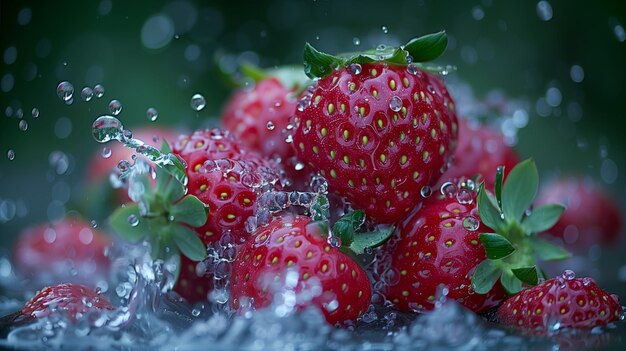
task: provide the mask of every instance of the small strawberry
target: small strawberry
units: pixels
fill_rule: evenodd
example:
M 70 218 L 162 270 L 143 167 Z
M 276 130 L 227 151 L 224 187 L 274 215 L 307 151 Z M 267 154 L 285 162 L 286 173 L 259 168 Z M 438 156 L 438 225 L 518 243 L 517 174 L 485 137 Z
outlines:
M 20 234 L 15 244 L 14 253 L 15 268 L 22 275 L 39 284 L 50 284 L 62 282 L 79 282 L 94 285 L 101 280 L 107 280 L 110 263 L 104 252 L 112 242 L 105 234 L 94 228 L 87 222 L 77 217 L 66 217 L 55 223 L 48 223 L 27 229 Z
M 442 181 L 467 176 L 472 177 L 479 176 L 483 180 L 487 189 L 492 189 L 495 184 L 495 174 L 494 170 L 499 166 L 503 166 L 507 169 L 511 169 L 519 162 L 519 158 L 514 150 L 504 142 L 504 136 L 500 133 L 487 126 L 483 126 L 468 120 L 461 118 L 459 120 L 458 145 L 455 151 L 452 164 L 440 179 L 440 186 Z
M 282 215 L 258 230 L 254 239 L 248 241 L 240 248 L 232 271 L 231 284 L 232 305 L 235 309 L 251 307 L 258 308 L 267 306 L 273 301 L 273 294 L 281 291 L 272 288 L 272 284 L 278 282 L 291 270 L 297 271 L 297 277 L 288 283 L 289 287 L 281 287 L 299 293 L 307 291 L 312 295 L 308 301 L 303 301 L 297 298 L 292 307 L 302 308 L 311 305 L 320 309 L 329 323 L 334 324 L 355 320 L 369 307 L 371 296 L 371 286 L 367 275 L 360 266 L 347 255 L 329 243 L 327 226 L 319 222 L 312 222 L 309 217 L 300 216 Z
M 535 264 L 535 256 L 545 260 L 562 259 L 568 257 L 568 252 L 532 235 L 550 227 L 555 223 L 563 209 L 561 205 L 548 205 L 535 209 L 532 214 L 526 212 L 536 195 L 538 184 L 537 169 L 531 160 L 520 162 L 508 175 L 506 183 L 502 186 L 503 172 L 501 167 L 496 175 L 495 197 L 485 191 L 482 183 L 476 195 L 473 180 L 463 180 L 457 185 L 451 182 L 443 183 L 441 194 L 429 199 L 398 227 L 396 247 L 389 247 L 390 266 L 380 265 L 383 269 L 381 277 L 386 279 L 387 286 L 383 287 L 383 293 L 402 310 L 432 310 L 437 286 L 443 284 L 448 287 L 450 296 L 474 311 L 481 312 L 498 304 L 505 296 L 503 290 L 510 294 L 519 293 L 523 284 L 535 285 L 542 273 Z
M 610 294 L 599 288 L 591 278 L 575 278 L 574 272 L 566 270 L 561 276 L 543 282 L 536 286 L 524 290 L 504 302 L 497 310 L 497 319 L 501 323 L 541 334 L 548 334 L 563 328 L 582 329 L 591 329 L 598 326 L 605 326 L 610 323 L 619 320 L 623 312 L 617 295 Z
M 96 311 L 113 310 L 114 307 L 105 297 L 82 285 L 65 283 L 47 287 L 41 290 L 23 306 L 21 310 L 6 316 L 0 318 L 0 329 L 17 326 L 31 321 L 36 319 L 45 317 L 58 312 L 64 313 L 71 321 L 75 321 L 89 312 Z
M 568 247 L 579 252 L 585 251 L 594 244 L 611 245 L 619 241 L 624 228 L 624 222 L 620 208 L 614 200 L 600 186 L 591 180 L 578 177 L 564 177 L 553 181 L 545 186 L 541 194 L 536 201 L 537 205 L 542 205 L 546 203 L 560 203 L 566 206 L 566 209 L 555 225 L 546 232 L 552 235 L 561 238 Z
M 446 50 L 447 38 L 444 31 L 413 40 L 401 48 L 383 48 L 353 55 L 346 59 L 321 53 L 307 44 L 305 48 L 305 72 L 311 77 L 319 77 L 317 84 L 299 104 L 296 114 L 296 126 L 293 137 L 298 156 L 328 179 L 330 190 L 344 196 L 369 216 L 381 222 L 392 223 L 404 218 L 415 205 L 422 200 L 421 189 L 434 184 L 439 179 L 443 167 L 454 150 L 457 131 L 457 120 L 452 99 L 442 81 L 436 76 L 421 70 L 425 67 L 413 62 L 433 60 Z

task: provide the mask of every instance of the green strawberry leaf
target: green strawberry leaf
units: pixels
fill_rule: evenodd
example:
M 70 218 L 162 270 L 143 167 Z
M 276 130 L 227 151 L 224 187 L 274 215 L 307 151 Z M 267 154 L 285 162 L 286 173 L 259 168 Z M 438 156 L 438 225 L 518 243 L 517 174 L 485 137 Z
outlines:
M 502 190 L 502 209 L 507 222 L 517 221 L 521 220 L 524 213 L 530 206 L 537 193 L 538 187 L 538 172 L 535 164 L 532 158 L 521 162 L 513 168 L 509 174 Z
M 200 261 L 207 257 L 206 247 L 195 232 L 189 228 L 181 225 L 174 225 L 173 237 L 172 238 L 174 242 L 179 249 L 181 253 L 193 261 Z
M 170 215 L 174 217 L 174 221 L 184 223 L 194 227 L 199 227 L 205 224 L 207 220 L 209 207 L 196 197 L 192 195 L 188 195 L 183 198 L 170 209 Z
M 139 206 L 136 204 L 128 204 L 124 206 L 117 208 L 109 218 L 109 224 L 113 230 L 125 240 L 136 243 L 140 241 L 148 232 L 148 227 L 146 223 L 143 219 L 140 214 Z M 131 225 L 129 218 L 134 215 L 138 221 L 136 225 Z
M 163 184 L 163 188 L 161 192 L 165 198 L 165 203 L 171 203 L 176 201 L 182 198 L 185 194 L 187 190 L 185 186 L 177 180 L 168 174 L 163 174 L 163 172 L 159 172 L 157 168 L 157 180 L 160 175 L 164 179 Z
M 539 274 L 536 266 L 531 267 L 527 267 L 512 269 L 513 274 L 517 277 L 520 281 L 529 285 L 537 285 L 539 276 Z
M 556 204 L 549 204 L 536 208 L 532 211 L 531 215 L 527 217 L 522 221 L 522 225 L 528 232 L 533 233 L 537 233 L 545 231 L 549 229 L 554 226 L 565 209 L 564 205 Z
M 345 64 L 345 60 L 341 58 L 318 51 L 308 43 L 306 43 L 304 49 L 304 59 L 305 73 L 310 79 L 321 78 L 332 73 L 336 68 L 341 67 Z
M 497 281 L 500 277 L 502 273 L 501 269 L 497 267 L 494 261 L 489 259 L 486 259 L 477 266 L 473 276 L 472 277 L 472 286 L 475 291 L 480 294 L 485 294 L 489 292 L 493 287 Z
M 403 65 L 407 65 L 407 52 L 399 48 L 380 46 L 381 47 L 363 52 L 341 55 L 347 57 L 346 64 L 358 63 L 359 64 L 365 64 L 375 62 L 383 62 Z
M 411 55 L 414 62 L 424 62 L 431 61 L 441 56 L 446 50 L 448 39 L 445 31 L 440 31 L 440 32 L 429 34 L 410 40 L 403 48 Z
M 160 148 L 161 153 L 166 154 L 172 153 L 171 152 L 171 148 L 167 140 L 163 139 L 161 145 L 161 150 Z
M 334 223 L 332 231 L 334 235 L 339 237 L 342 241 L 342 243 L 349 246 L 353 241 L 355 234 L 359 229 L 363 223 L 365 219 L 365 213 L 361 210 L 357 210 L 349 213 L 343 216 Z
M 510 241 L 503 236 L 499 234 L 491 233 L 481 233 L 479 237 L 485 249 L 487 257 L 492 260 L 502 259 L 512 254 L 515 250 Z
M 500 209 L 502 208 L 502 187 L 505 169 L 504 166 L 500 166 L 496 168 L 496 178 L 494 188 L 497 204 Z
M 562 260 L 571 257 L 571 253 L 565 249 L 557 245 L 551 243 L 545 240 L 539 238 L 533 237 L 530 241 L 532 247 L 535 253 L 540 259 L 548 261 L 558 260 Z
M 480 218 L 483 223 L 484 224 L 494 230 L 498 231 L 502 226 L 504 224 L 500 214 L 500 211 L 493 206 L 493 204 L 488 197 L 489 196 L 484 187 L 484 183 L 481 183 L 479 189 L 477 200 L 477 204 Z
M 518 293 L 521 289 L 521 280 L 516 276 L 515 276 L 513 272 L 509 270 L 504 270 L 500 279 L 500 280 L 503 287 L 508 295 L 513 295 Z
M 349 246 L 350 250 L 357 254 L 363 254 L 367 248 L 375 248 L 380 246 L 384 244 L 392 235 L 394 231 L 395 227 L 393 226 L 382 226 L 378 229 L 370 232 L 360 233 L 355 234 L 352 242 Z

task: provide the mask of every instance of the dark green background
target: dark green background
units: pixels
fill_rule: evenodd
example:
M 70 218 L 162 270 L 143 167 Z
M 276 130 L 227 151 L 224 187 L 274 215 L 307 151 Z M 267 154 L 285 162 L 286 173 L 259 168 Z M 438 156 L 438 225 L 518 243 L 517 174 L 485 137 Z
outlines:
M 126 126 L 148 124 L 145 112 L 149 106 L 159 110 L 158 124 L 183 126 L 188 129 L 206 125 L 211 116 L 217 116 L 230 89 L 218 78 L 214 57 L 219 54 L 257 53 L 260 65 L 301 64 L 301 49 L 306 41 L 325 51 L 341 52 L 374 47 L 381 43 L 398 44 L 418 35 L 446 29 L 450 37 L 449 49 L 438 62 L 458 66 L 454 77 L 470 84 L 480 99 L 495 88 L 512 98 L 525 100 L 529 104 L 530 124 L 520 132 L 517 149 L 522 156 L 536 158 L 542 174 L 581 172 L 600 181 L 602 157 L 609 157 L 618 167 L 617 180 L 607 185 L 617 200 L 625 204 L 626 192 L 626 105 L 625 84 L 626 42 L 620 41 L 614 33 L 615 25 L 626 25 L 626 1 L 549 1 L 553 11 L 551 20 L 542 22 L 537 13 L 537 1 L 287 1 L 187 1 L 198 17 L 190 31 L 181 31 L 165 48 L 154 50 L 142 46 L 140 35 L 143 24 L 150 17 L 172 6 L 172 2 L 144 1 L 111 1 L 111 11 L 103 15 L 98 11 L 107 1 L 0 1 L 0 55 L 7 47 L 16 46 L 18 59 L 10 65 L 0 60 L 0 76 L 11 72 L 15 78 L 14 88 L 8 92 L 0 92 L 0 199 L 22 200 L 28 210 L 27 214 L 0 225 L 1 240 L 7 248 L 21 227 L 47 219 L 46 209 L 52 197 L 53 184 L 60 180 L 78 189 L 90 154 L 102 148 L 91 138 L 90 127 L 96 117 L 107 112 L 107 102 L 115 98 L 123 103 L 120 118 Z M 64 79 L 72 82 L 78 94 L 83 86 L 102 82 L 106 89 L 105 97 L 86 103 L 77 96 L 72 106 L 66 106 L 55 94 L 56 85 Z M 617 259 L 604 259 L 610 288 L 625 291 L 624 282 L 616 280 L 618 268 L 626 263 L 622 245 L 606 255 Z M 562 102 L 548 118 L 536 115 L 535 104 L 552 85 L 562 92 Z M 52 176 L 48 158 L 52 150 L 64 151 L 72 161 L 71 173 Z M 71 134 L 66 140 L 55 137 L 54 126 L 59 117 L 68 117 L 73 125 Z M 4 115 L 7 106 L 22 108 L 29 127 L 25 132 L 18 129 L 19 118 Z M 190 97 L 198 91 L 207 98 L 207 108 L 197 114 L 189 106 Z M 569 117 L 567 105 L 576 101 L 582 108 L 582 118 L 574 123 Z M 184 58 L 185 47 L 196 44 L 202 52 L 198 60 L 190 62 Z M 576 63 L 584 68 L 584 80 L 579 84 L 570 79 L 570 67 Z M 32 9 L 32 20 L 25 26 L 17 24 L 18 12 L 25 8 Z M 36 47 L 43 38 L 50 41 L 50 55 L 38 57 Z M 24 79 L 26 68 L 33 64 L 37 67 L 37 77 L 29 82 Z M 88 78 L 86 73 L 94 66 L 100 67 L 101 76 Z M 41 111 L 40 117 L 34 120 L 29 113 L 34 106 Z M 6 157 L 9 148 L 17 153 L 13 162 Z M 473 14 L 483 10 L 484 17 L 478 21 Z M 182 76 L 188 77 L 188 85 L 179 85 Z M 361 39 L 359 48 L 353 45 L 354 37 Z M 467 52 L 475 53 L 474 60 L 467 60 Z M 388 27 L 388 34 L 383 33 L 382 26 Z

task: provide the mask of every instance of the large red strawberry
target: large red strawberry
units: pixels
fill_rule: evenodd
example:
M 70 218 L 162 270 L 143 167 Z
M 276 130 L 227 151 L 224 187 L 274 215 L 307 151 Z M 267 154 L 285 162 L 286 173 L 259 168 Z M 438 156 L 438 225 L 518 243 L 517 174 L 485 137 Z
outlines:
M 624 223 L 622 212 L 617 204 L 600 185 L 591 180 L 580 177 L 564 177 L 552 181 L 546 185 L 537 200 L 537 205 L 548 203 L 561 203 L 567 207 L 557 224 L 546 232 L 562 239 L 568 247 L 580 252 L 584 251 L 594 244 L 607 245 L 615 244 L 619 240 L 624 228 Z
M 299 104 L 296 114 L 296 126 L 293 137 L 298 156 L 328 179 L 330 190 L 346 197 L 358 208 L 363 209 L 369 217 L 388 223 L 403 219 L 422 199 L 421 191 L 437 181 L 456 144 L 457 120 L 453 101 L 439 77 L 424 71 L 415 63 L 408 64 L 409 57 L 414 62 L 430 60 L 444 52 L 447 40 L 444 32 L 416 39 L 400 49 L 387 48 L 359 54 L 347 59 L 332 56 L 318 52 L 309 45 L 305 49 L 305 70 L 310 77 L 321 77 L 317 84 Z
M 37 285 L 64 282 L 78 282 L 93 285 L 108 278 L 110 263 L 104 252 L 112 242 L 106 235 L 82 219 L 75 217 L 66 217 L 57 222 L 42 224 L 35 227 L 28 228 L 19 235 L 14 248 L 14 260 L 16 270 L 23 276 L 33 280 Z
M 532 215 L 526 212 L 536 194 L 538 185 L 538 174 L 533 162 L 529 160 L 519 163 L 508 175 L 507 180 L 502 187 L 503 174 L 501 168 L 496 179 L 495 196 L 486 192 L 483 183 L 478 190 L 471 180 L 461 180 L 457 185 L 451 182 L 442 187 L 442 191 L 429 199 L 397 228 L 397 242 L 389 247 L 389 265 L 379 265 L 384 270 L 379 274 L 386 284 L 382 293 L 402 310 L 416 310 L 433 309 L 437 287 L 443 283 L 449 290 L 449 296 L 474 311 L 481 312 L 495 306 L 505 298 L 504 291 L 513 294 L 521 290 L 522 283 L 534 285 L 542 274 L 535 264 L 535 256 L 546 260 L 568 258 L 567 252 L 532 235 L 553 225 L 564 208 L 559 205 L 548 205 L 535 209 Z
M 285 215 L 275 219 L 266 226 L 259 229 L 254 238 L 241 246 L 232 270 L 231 285 L 232 306 L 236 309 L 243 308 L 259 308 L 267 306 L 272 302 L 273 296 L 282 290 L 295 292 L 297 296 L 290 306 L 300 308 L 311 305 L 320 309 L 329 323 L 333 324 L 356 320 L 369 307 L 371 296 L 371 287 L 366 273 L 348 256 L 330 244 L 321 224 L 311 221 L 310 217 Z M 296 273 L 295 277 L 286 276 L 291 269 Z M 286 286 L 275 286 L 287 278 Z
M 499 166 L 503 166 L 507 169 L 511 169 L 519 162 L 519 158 L 513 148 L 508 145 L 504 142 L 504 137 L 501 133 L 486 126 L 482 126 L 476 122 L 471 121 L 461 118 L 459 120 L 458 145 L 454 153 L 452 164 L 440 179 L 440 186 L 443 180 L 458 178 L 465 176 L 473 177 L 478 176 L 484 181 L 486 189 L 492 189 L 495 183 L 495 169 Z
M 573 271 L 565 271 L 561 276 L 545 281 L 538 285 L 522 291 L 518 294 L 504 302 L 497 310 L 498 322 L 530 331 L 547 334 L 563 328 L 584 329 L 589 329 L 599 326 L 605 326 L 609 323 L 619 320 L 623 312 L 617 295 L 610 294 L 598 287 L 594 280 L 590 278 L 575 278 Z

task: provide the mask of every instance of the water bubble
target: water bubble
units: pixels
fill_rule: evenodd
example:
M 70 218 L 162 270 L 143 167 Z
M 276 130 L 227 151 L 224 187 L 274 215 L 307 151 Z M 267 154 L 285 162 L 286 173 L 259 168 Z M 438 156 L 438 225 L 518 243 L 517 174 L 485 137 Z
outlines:
M 402 102 L 401 98 L 397 96 L 393 96 L 390 101 L 388 106 L 392 111 L 397 112 L 401 110 L 402 106 Z
M 388 34 L 388 30 L 387 26 L 384 26 L 384 24 L 381 28 L 384 34 Z
M 362 71 L 362 67 L 361 65 L 357 63 L 354 63 L 349 66 L 351 72 L 356 75 L 360 74 Z
M 460 204 L 469 204 L 473 203 L 473 196 L 471 191 L 467 189 L 463 188 L 458 191 L 458 192 L 456 196 L 457 200 Z
M 96 141 L 101 143 L 105 143 L 111 140 L 117 140 L 121 141 L 123 136 L 123 126 L 120 121 L 116 118 L 111 116 L 104 115 L 99 117 L 93 122 L 92 129 L 92 133 Z
M 104 95 L 105 91 L 104 86 L 100 84 L 96 84 L 93 89 L 93 91 L 94 95 L 98 98 L 102 98 Z
M 92 88 L 88 87 L 84 87 L 81 91 L 81 97 L 84 101 L 88 102 L 89 101 L 93 98 L 94 94 L 94 92 Z
M 565 270 L 562 275 L 563 278 L 569 281 L 569 280 L 573 280 L 575 277 L 575 272 L 571 270 Z
M 271 131 L 275 129 L 275 126 L 273 122 L 272 121 L 268 121 L 266 125 L 267 130 Z
M 467 216 L 469 217 L 464 218 L 463 223 L 464 228 L 470 231 L 475 231 L 479 228 L 480 224 L 479 220 L 472 216 Z
M 106 158 L 110 158 L 112 154 L 112 152 L 111 148 L 107 147 L 104 147 L 102 151 L 102 157 L 106 159 Z
M 62 81 L 64 82 L 59 83 L 57 87 L 57 96 L 65 102 L 68 103 L 73 99 L 74 88 L 72 84 L 66 81 Z
M 206 104 L 206 100 L 203 95 L 197 93 L 192 96 L 190 103 L 191 108 L 196 111 L 200 111 L 205 108 Z
M 431 196 L 432 194 L 432 188 L 429 186 L 424 186 L 420 189 L 420 193 L 422 197 L 427 198 Z
M 15 157 L 15 151 L 13 149 L 9 149 L 7 152 L 7 156 L 10 161 L 13 161 Z
M 552 19 L 553 15 L 553 11 L 552 7 L 548 1 L 539 1 L 536 6 L 536 8 L 537 14 L 542 21 L 548 21 Z
M 358 37 L 354 37 L 353 39 L 353 43 L 355 46 L 359 46 L 360 44 L 360 39 Z
M 26 131 L 28 129 L 28 125 L 27 121 L 22 119 L 22 120 L 19 121 L 19 129 L 22 131 Z
M 31 111 L 31 114 L 33 118 L 38 118 L 40 114 L 40 112 L 38 108 L 34 107 Z
M 139 223 L 139 220 L 137 216 L 133 214 L 132 214 L 128 216 L 128 222 L 132 227 L 136 227 Z
M 157 120 L 158 116 L 158 111 L 153 107 L 151 107 L 147 109 L 146 113 L 148 120 L 153 122 Z
M 440 189 L 441 194 L 447 197 L 451 197 L 455 195 L 457 191 L 457 187 L 453 182 L 449 181 L 444 183 L 443 183 Z
M 108 106 L 110 113 L 114 115 L 115 116 L 119 115 L 119 114 L 122 110 L 122 104 L 117 100 L 115 99 L 110 101 Z

